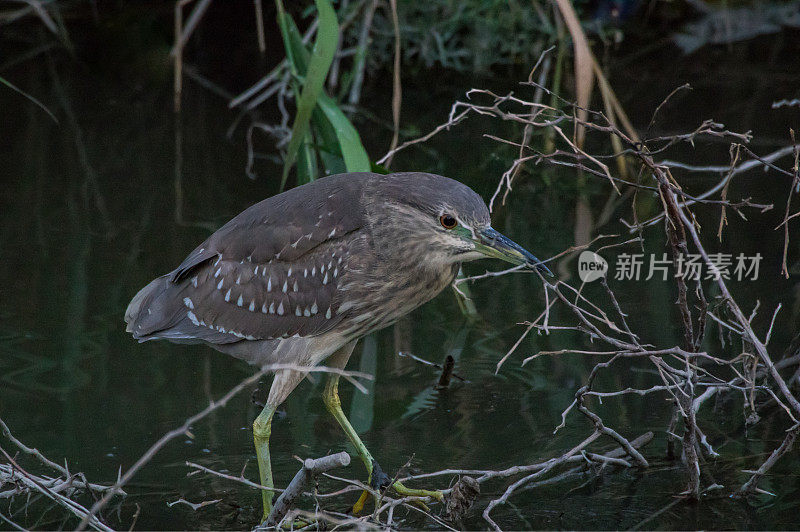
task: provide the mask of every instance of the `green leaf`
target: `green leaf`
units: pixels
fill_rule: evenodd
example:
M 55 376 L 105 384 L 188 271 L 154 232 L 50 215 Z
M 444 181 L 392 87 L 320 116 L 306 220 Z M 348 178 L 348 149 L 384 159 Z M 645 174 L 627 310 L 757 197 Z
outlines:
M 279 4 L 280 0 L 276 0 L 279 6 L 278 21 L 288 61 L 292 75 L 296 77 L 305 76 L 310 55 L 302 41 L 302 37 L 292 17 L 282 9 L 282 4 Z
M 309 183 L 316 179 L 318 175 L 317 159 L 314 147 L 312 133 L 308 131 L 302 144 L 299 150 L 297 162 L 297 179 L 298 185 Z
M 358 132 L 333 99 L 321 90 L 316 101 L 317 108 L 312 115 L 312 120 L 322 146 L 320 155 L 329 173 L 339 173 L 343 171 L 358 172 L 367 172 L 371 170 L 369 157 L 360 139 Z M 285 13 L 279 14 L 282 35 L 293 74 L 298 77 L 306 76 L 306 70 L 310 62 L 310 54 L 303 43 L 301 35 L 291 16 Z
M 292 135 L 289 142 L 281 183 L 281 190 L 285 185 L 289 171 L 297 159 L 298 153 L 309 129 L 310 118 L 324 84 L 338 44 L 339 30 L 336 14 L 329 0 L 315 0 L 319 19 L 319 25 L 313 50 L 308 65 L 300 96 L 297 105 L 297 112 L 292 129 Z M 276 0 L 280 18 L 285 20 L 286 16 L 281 0 Z M 291 47 L 287 47 L 287 53 L 290 63 L 296 68 L 296 57 L 289 51 Z
M 316 135 L 318 152 L 326 171 L 330 174 L 335 174 L 342 173 L 347 171 L 336 132 L 318 105 L 312 114 L 312 125 Z
M 356 129 L 332 99 L 323 93 L 319 98 L 317 103 L 332 126 L 340 145 L 341 152 L 347 171 L 352 172 L 369 172 L 371 169 L 370 160 L 361 142 L 360 137 Z

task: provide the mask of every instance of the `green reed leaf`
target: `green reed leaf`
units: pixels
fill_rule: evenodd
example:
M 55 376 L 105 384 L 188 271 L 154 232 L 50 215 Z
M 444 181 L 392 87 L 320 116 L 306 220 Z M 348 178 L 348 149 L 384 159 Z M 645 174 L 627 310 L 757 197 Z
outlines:
M 339 30 L 336 14 L 329 0 L 315 0 L 319 19 L 319 25 L 315 42 L 309 61 L 300 96 L 297 103 L 297 110 L 287 151 L 281 183 L 281 190 L 285 185 L 289 171 L 294 164 L 309 128 L 311 115 L 321 92 L 338 44 Z M 281 0 L 276 0 L 279 13 L 279 25 L 285 26 L 286 15 Z M 289 51 L 291 47 L 287 47 L 287 56 L 295 71 L 297 58 Z M 285 42 L 288 37 L 284 36 Z

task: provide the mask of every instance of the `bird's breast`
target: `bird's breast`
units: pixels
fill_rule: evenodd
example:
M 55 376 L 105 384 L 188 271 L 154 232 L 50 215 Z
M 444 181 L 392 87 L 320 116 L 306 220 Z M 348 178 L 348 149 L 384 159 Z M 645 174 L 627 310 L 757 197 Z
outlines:
M 353 284 L 359 288 L 349 290 L 345 301 L 340 308 L 340 312 L 344 311 L 345 315 L 342 325 L 349 337 L 357 338 L 386 327 L 432 299 L 453 282 L 458 270 L 458 263 L 444 268 L 435 269 L 428 267 L 392 268 L 383 268 L 381 274 L 366 276 L 362 281 Z

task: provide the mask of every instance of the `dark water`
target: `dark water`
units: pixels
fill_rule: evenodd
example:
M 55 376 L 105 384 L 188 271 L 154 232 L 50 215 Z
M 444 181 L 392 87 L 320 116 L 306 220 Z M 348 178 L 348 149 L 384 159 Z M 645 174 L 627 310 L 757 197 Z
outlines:
M 19 439 L 95 481 L 112 481 L 157 439 L 251 373 L 250 367 L 203 347 L 157 343 L 137 344 L 124 331 L 122 316 L 128 300 L 150 279 L 174 268 L 197 243 L 238 211 L 276 191 L 277 168 L 261 160 L 256 181 L 245 178 L 245 145 L 240 127 L 229 140 L 225 133 L 235 118 L 223 100 L 187 81 L 181 116 L 173 116 L 169 72 L 160 65 L 111 67 L 52 54 L 2 73 L 53 108 L 60 125 L 8 90 L 0 90 L 2 202 L 0 218 L 0 415 Z M 519 323 L 536 317 L 544 306 L 542 288 L 527 275 L 486 280 L 471 286 L 481 319 L 466 323 L 450 290 L 399 323 L 360 342 L 349 366 L 377 376 L 368 396 L 342 385 L 342 401 L 361 437 L 384 468 L 393 473 L 413 455 L 412 470 L 424 472 L 448 468 L 498 469 L 557 457 L 590 433 L 589 425 L 574 415 L 556 436 L 553 430 L 597 359 L 575 355 L 539 359 L 523 367 L 520 360 L 540 350 L 599 348 L 574 331 L 530 336 L 497 374 L 495 366 L 523 330 Z M 701 409 L 700 422 L 721 457 L 703 464 L 702 486 L 724 485 L 693 505 L 674 498 L 686 486 L 682 465 L 664 458 L 670 407 L 665 397 L 629 397 L 593 405 L 608 424 L 629 438 L 654 430 L 655 440 L 643 451 L 652 468 L 580 477 L 521 492 L 492 514 L 504 528 L 799 528 L 800 474 L 797 450 L 780 461 L 760 485 L 776 495 L 743 502 L 727 497 L 782 439 L 787 420 L 768 410 L 757 426 L 745 429 L 740 397 L 731 396 Z M 698 86 L 659 126 L 666 132 L 693 127 L 706 117 L 721 120 L 733 129 L 753 129 L 760 140 L 753 149 L 763 154 L 787 142 L 787 125 L 798 124 L 798 110 L 769 111 L 772 95 L 787 97 L 800 79 L 792 45 L 769 39 L 723 54 L 681 59 L 674 52 L 619 66 L 612 77 L 635 124 L 644 126 L 661 98 L 686 80 Z M 269 387 L 266 381 L 192 427 L 192 436 L 171 442 L 133 481 L 118 513 L 107 515 L 110 525 L 126 529 L 140 506 L 136 528 L 246 528 L 256 524 L 260 510 L 253 492 L 237 484 L 206 476 L 187 477 L 186 460 L 236 475 L 257 478 L 250 426 Z M 523 182 L 496 216 L 494 226 L 543 258 L 553 255 L 573 244 L 575 192 L 572 172 L 548 170 Z M 733 217 L 720 251 L 764 254 L 761 279 L 732 287 L 747 310 L 760 300 L 762 310 L 753 325 L 764 332 L 776 303 L 784 303 L 769 347 L 781 354 L 797 328 L 797 285 L 778 276 L 782 234 L 772 230 L 782 215 L 774 211 L 745 224 Z M 396 159 L 393 168 L 434 171 L 464 180 L 487 198 L 511 158 L 482 134 L 489 130 L 520 138 L 513 126 L 470 121 L 420 150 L 410 150 Z M 348 449 L 343 435 L 322 404 L 320 381 L 303 383 L 284 404 L 273 425 L 271 448 L 276 484 L 285 486 L 298 467 L 293 455 L 313 457 Z M 636 330 L 649 342 L 664 348 L 682 343 L 672 289 L 666 282 L 612 283 Z M 474 85 L 501 90 L 513 87 L 512 78 L 440 78 L 424 72 L 405 80 L 404 123 L 423 133 L 444 119 L 453 99 Z M 788 180 L 755 171 L 736 180 L 730 194 L 776 203 L 782 213 Z M 468 379 L 436 391 L 438 371 L 398 355 L 401 350 L 439 363 L 448 353 L 456 358 L 456 372 Z M 12 517 L 25 527 L 62 527 L 62 512 L 40 501 Z M 602 375 L 597 388 L 646 387 L 659 382 L 650 372 L 619 370 Z M 362 117 L 357 124 L 372 156 L 383 154 L 391 134 L 384 125 Z M 363 101 L 383 120 L 389 120 L 390 91 L 383 80 L 372 80 Z M 693 152 L 687 145 L 675 152 L 691 163 L 725 163 L 728 145 L 713 143 Z M 463 524 L 470 528 L 486 528 L 479 512 L 507 483 L 487 483 L 479 503 Z M 601 210 L 608 190 L 601 182 L 589 188 L 595 215 Z M 181 497 L 193 502 L 222 499 L 196 512 L 183 505 L 166 506 Z M 657 226 L 644 250 L 659 254 L 666 250 Z M 722 348 L 710 333 L 706 348 L 721 354 L 736 353 L 740 346 Z M 501 265 L 485 261 L 464 267 L 472 275 Z M 362 466 L 356 459 L 344 475 L 363 479 Z M 342 512 L 356 498 L 348 494 L 332 504 Z M 701 221 L 712 232 L 719 212 L 711 211 Z M 551 321 L 571 324 L 568 313 L 555 310 Z M 414 515 L 407 515 L 406 527 L 427 526 Z M 446 487 L 451 479 L 442 477 L 422 487 Z M 689 175 L 686 187 L 701 191 L 703 183 Z M 613 221 L 599 232 L 620 232 L 625 228 Z M 603 297 L 599 287 L 589 286 L 589 296 Z M 791 244 L 790 259 L 797 260 L 797 245 Z

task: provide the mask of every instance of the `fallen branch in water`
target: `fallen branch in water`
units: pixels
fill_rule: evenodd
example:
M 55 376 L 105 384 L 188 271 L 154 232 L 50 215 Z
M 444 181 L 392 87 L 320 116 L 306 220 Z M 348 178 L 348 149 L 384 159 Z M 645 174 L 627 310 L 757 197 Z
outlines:
M 56 480 L 39 477 L 23 469 L 1 446 L 0 452 L 5 458 L 10 466 L 10 474 L 6 477 L 0 476 L 0 485 L 8 483 L 17 486 L 12 490 L 0 493 L 0 496 L 11 497 L 16 494 L 38 492 L 67 510 L 79 518 L 86 521 L 87 525 L 96 530 L 109 531 L 113 530 L 100 520 L 92 515 L 84 506 L 69 497 L 73 490 L 70 479 Z M 62 494 L 61 491 L 65 491 L 67 495 Z M 1 476 L 3 470 L 0 470 Z
M 29 501 L 31 494 L 38 492 L 83 520 L 90 512 L 73 498 L 83 492 L 98 494 L 111 491 L 111 486 L 103 485 L 89 482 L 83 472 L 73 473 L 69 471 L 66 461 L 63 466 L 52 461 L 37 449 L 29 447 L 14 436 L 5 422 L 0 418 L 0 433 L 26 456 L 31 456 L 43 465 L 56 472 L 58 476 L 34 473 L 22 467 L 19 463 L 19 454 L 14 458 L 0 445 L 0 451 L 8 463 L 0 463 L 0 495 L 0 499 L 12 500 L 18 496 L 23 496 Z M 89 526 L 97 530 L 111 530 L 105 523 L 95 518 L 88 521 Z M 4 516 L 7 523 L 14 527 L 20 526 Z
M 267 519 L 267 525 L 273 525 L 279 523 L 286 515 L 293 505 L 296 498 L 302 493 L 305 486 L 315 475 L 320 474 L 339 467 L 346 467 L 350 462 L 350 455 L 345 452 L 341 452 L 334 455 L 331 455 L 316 459 L 305 459 L 301 468 L 284 491 L 275 502 L 271 512 Z
M 467 469 L 447 469 L 435 472 L 412 475 L 400 478 L 401 482 L 411 481 L 442 476 L 468 475 L 477 477 L 476 481 L 481 484 L 491 480 L 506 478 L 526 473 L 537 472 L 549 467 L 556 458 L 528 465 L 514 466 L 501 470 Z M 588 452 L 587 457 L 591 460 L 596 459 L 600 464 L 607 459 L 618 459 L 625 455 L 626 451 L 621 446 L 612 450 L 598 454 Z M 630 441 L 630 445 L 635 449 L 639 449 L 650 443 L 654 436 L 652 432 L 647 432 Z M 582 455 L 573 456 L 568 451 L 559 457 L 563 463 L 571 463 L 586 462 L 586 458 Z M 449 490 L 443 490 L 443 494 L 449 493 Z
M 800 422 L 788 430 L 786 436 L 778 448 L 776 448 L 759 468 L 751 477 L 734 495 L 738 497 L 742 497 L 750 495 L 757 491 L 761 491 L 757 487 L 759 481 L 782 456 L 791 451 L 794 443 L 800 431 Z
M 637 456 L 641 456 L 637 449 L 651 442 L 654 434 L 650 432 L 644 434 L 630 442 L 625 441 L 624 446 L 604 454 L 587 453 L 586 448 L 604 433 L 599 428 L 580 443 L 560 456 L 542 463 L 522 468 L 511 468 L 515 473 L 533 471 L 509 485 L 500 497 L 492 500 L 482 514 L 484 518 L 495 530 L 501 530 L 500 526 L 491 518 L 491 511 L 498 506 L 507 503 L 509 498 L 518 491 L 530 485 L 532 481 L 541 479 L 546 473 L 563 464 L 583 461 L 588 464 L 597 463 L 601 468 L 611 465 L 622 465 L 626 467 L 632 467 L 630 463 L 620 459 L 626 453 L 632 453 Z M 479 483 L 493 477 L 486 474 L 477 479 Z M 504 475 L 508 470 L 501 472 L 497 472 L 497 476 Z M 560 481 L 569 477 L 567 476 L 559 476 Z

